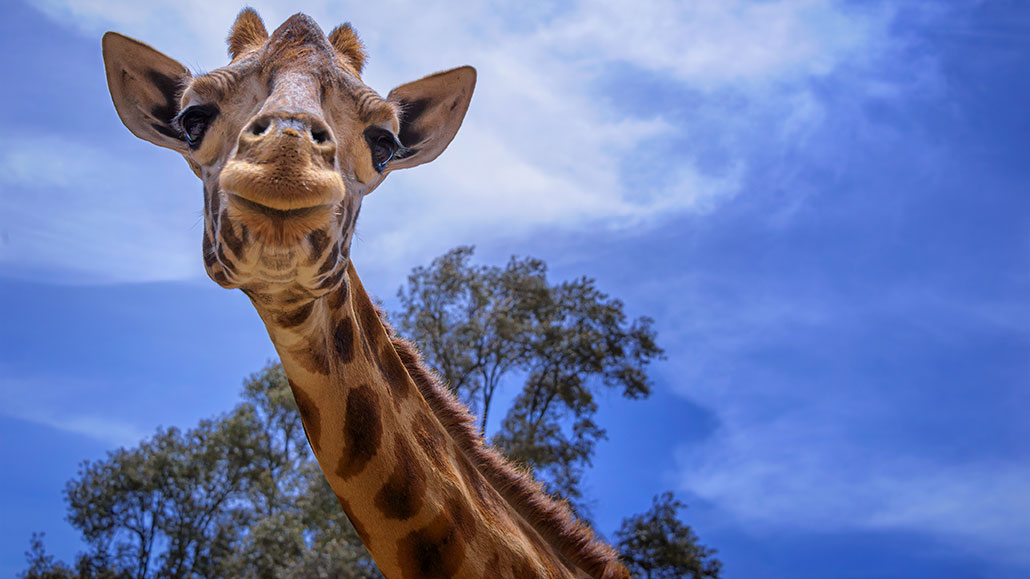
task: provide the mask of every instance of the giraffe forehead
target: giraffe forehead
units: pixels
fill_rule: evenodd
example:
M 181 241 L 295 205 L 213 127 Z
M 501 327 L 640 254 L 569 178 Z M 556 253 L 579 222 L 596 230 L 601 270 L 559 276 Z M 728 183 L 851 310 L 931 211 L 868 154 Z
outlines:
M 226 100 L 250 79 L 256 76 L 260 79 L 257 86 L 266 86 L 269 94 L 277 91 L 306 92 L 321 100 L 328 91 L 333 92 L 335 103 L 352 107 L 357 117 L 370 124 L 389 125 L 394 131 L 398 130 L 397 121 L 400 112 L 397 104 L 387 101 L 377 92 L 337 63 L 316 62 L 304 49 L 288 55 L 280 51 L 278 56 L 270 57 L 262 51 L 251 53 L 223 67 L 191 78 L 182 95 L 180 107 L 185 107 L 193 94 L 206 100 L 219 101 Z M 270 59 L 280 62 L 275 65 L 269 65 Z M 287 59 L 292 57 L 295 62 L 285 63 Z
M 298 13 L 291 17 L 271 34 L 260 54 L 260 69 L 269 71 L 273 77 L 286 76 L 308 79 L 308 83 L 321 85 L 317 89 L 322 92 L 331 87 L 343 95 L 348 95 L 355 106 L 358 117 L 373 123 L 385 123 L 397 116 L 398 109 L 361 81 L 358 72 L 364 63 L 357 63 L 337 49 L 314 20 L 306 15 Z
M 275 75 L 291 71 L 300 71 L 315 75 L 328 82 L 339 82 L 344 71 L 341 67 L 337 53 L 322 35 L 317 42 L 289 37 L 284 39 L 277 39 L 274 35 L 267 43 L 263 51 L 259 52 L 261 68 Z
M 314 20 L 305 14 L 298 13 L 293 15 L 275 30 L 267 41 L 268 45 L 278 50 L 287 50 L 304 47 L 328 58 L 335 58 L 335 51 L 322 30 Z
M 271 89 L 278 77 L 303 75 L 310 78 L 312 83 L 318 85 L 347 85 L 346 77 L 353 76 L 340 54 L 335 50 L 315 21 L 304 14 L 296 14 L 281 25 L 263 43 L 246 50 L 227 65 L 208 73 L 197 76 L 190 80 L 188 90 L 214 98 L 223 98 L 232 91 L 244 80 L 255 75 L 263 77 Z
M 353 58 L 344 53 L 333 44 L 314 20 L 306 15 L 298 13 L 288 19 L 260 44 L 239 54 L 226 66 L 192 78 L 182 95 L 181 106 L 186 106 L 190 96 L 198 95 L 207 100 L 223 100 L 236 91 L 249 79 L 257 78 L 258 84 L 249 86 L 265 86 L 268 94 L 279 92 L 305 93 L 322 101 L 330 91 L 333 95 L 334 109 L 342 107 L 353 110 L 357 118 L 367 123 L 388 127 L 395 131 L 399 130 L 399 106 L 383 98 L 361 80 L 358 71 L 363 64 L 352 62 Z

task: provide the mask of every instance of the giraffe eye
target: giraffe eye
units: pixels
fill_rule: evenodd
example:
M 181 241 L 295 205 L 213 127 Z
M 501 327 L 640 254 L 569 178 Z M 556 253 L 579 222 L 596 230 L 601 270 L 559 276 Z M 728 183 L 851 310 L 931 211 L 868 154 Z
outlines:
M 386 163 L 392 159 L 400 146 L 393 134 L 383 129 L 370 129 L 366 131 L 366 138 L 371 154 L 371 159 L 376 171 L 381 172 L 384 170 Z
M 206 131 L 218 113 L 218 108 L 211 105 L 201 105 L 190 107 L 184 110 L 178 117 L 178 122 L 187 143 L 190 148 L 196 148 L 200 143 Z

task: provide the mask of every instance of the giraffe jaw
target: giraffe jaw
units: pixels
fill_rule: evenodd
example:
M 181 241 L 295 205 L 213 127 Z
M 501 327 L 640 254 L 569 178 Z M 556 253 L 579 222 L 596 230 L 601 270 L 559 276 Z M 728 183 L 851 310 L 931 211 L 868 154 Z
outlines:
M 280 209 L 256 202 L 235 193 L 226 191 L 227 206 L 229 218 L 249 228 L 259 242 L 266 245 L 276 247 L 297 245 L 303 237 L 316 230 L 323 228 L 331 221 L 339 206 L 338 201 L 306 207 L 290 209 Z

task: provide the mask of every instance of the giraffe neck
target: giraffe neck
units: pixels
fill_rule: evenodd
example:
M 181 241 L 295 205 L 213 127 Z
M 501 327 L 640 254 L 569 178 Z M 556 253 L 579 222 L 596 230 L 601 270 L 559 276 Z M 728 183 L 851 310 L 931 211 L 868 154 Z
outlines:
M 588 575 L 576 569 L 523 518 L 483 476 L 438 418 L 407 370 L 352 266 L 338 290 L 316 300 L 290 305 L 255 302 L 285 368 L 310 443 L 321 468 L 341 504 L 376 563 L 387 577 L 580 577 Z

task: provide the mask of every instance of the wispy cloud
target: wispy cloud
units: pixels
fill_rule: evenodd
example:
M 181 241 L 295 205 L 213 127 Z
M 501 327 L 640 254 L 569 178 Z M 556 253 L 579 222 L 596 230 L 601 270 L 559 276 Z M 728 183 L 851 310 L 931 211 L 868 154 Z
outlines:
M 420 262 L 457 243 L 488 239 L 498 234 L 520 237 L 557 229 L 589 231 L 649 227 L 684 214 L 712 212 L 739 194 L 750 168 L 753 136 L 781 134 L 793 138 L 821 120 L 822 107 L 808 85 L 843 68 L 862 69 L 887 49 L 890 10 L 860 9 L 850 4 L 807 0 L 735 2 L 578 3 L 535 7 L 454 5 L 448 2 L 359 4 L 342 8 L 332 2 L 315 2 L 304 8 L 327 28 L 347 19 L 354 22 L 373 55 L 366 80 L 381 91 L 439 69 L 471 62 L 480 69 L 480 80 L 467 123 L 449 152 L 433 165 L 395 176 L 364 204 L 361 251 L 379 262 Z M 190 66 L 212 68 L 224 62 L 223 37 L 239 5 L 234 2 L 160 1 L 143 8 L 132 2 L 41 0 L 36 4 L 52 18 L 93 36 L 110 27 L 147 41 Z M 295 7 L 285 2 L 255 2 L 270 26 L 277 26 Z M 640 83 L 659 94 L 627 96 Z M 399 18 L 397 14 L 418 14 L 418 18 Z M 173 266 L 171 276 L 187 271 Z
M 0 390 L 3 394 L 3 403 L 0 407 L 0 414 L 13 418 L 45 426 L 65 432 L 88 437 L 110 446 L 131 446 L 137 444 L 146 434 L 145 430 L 119 416 L 93 408 L 91 404 L 81 405 L 77 408 L 71 408 L 68 401 L 86 393 L 104 391 L 103 386 L 61 376 L 12 377 L 6 368 L 0 368 Z
M 61 280 L 95 283 L 181 279 L 200 274 L 197 246 L 200 233 L 192 227 L 197 223 L 200 194 L 195 179 L 182 162 L 182 172 L 155 179 L 146 166 L 152 160 L 144 155 L 129 161 L 93 145 L 86 145 L 68 137 L 7 134 L 0 138 L 0 185 L 5 193 L 0 197 L 0 222 L 4 243 L 0 247 L 0 260 L 9 270 L 56 270 Z
M 981 447 L 995 443 L 981 417 L 994 416 L 1003 424 L 1004 407 L 1027 400 L 1007 379 L 982 371 L 974 388 L 962 375 L 938 382 L 929 366 L 944 366 L 948 358 L 970 355 L 987 339 L 1029 340 L 1027 310 L 1017 302 L 885 281 L 872 292 L 827 282 L 815 271 L 803 279 L 774 281 L 745 273 L 731 277 L 688 275 L 664 285 L 678 288 L 682 304 L 660 315 L 670 329 L 665 338 L 683 345 L 668 371 L 669 379 L 685 396 L 714 410 L 721 425 L 709 438 L 680 447 L 681 488 L 709 501 L 750 528 L 816 532 L 887 530 L 923 533 L 965 551 L 1022 564 L 1030 562 L 1030 465 Z M 962 434 L 967 428 L 983 442 L 970 443 Z
M 602 62 L 628 62 L 641 69 L 661 72 L 685 84 L 705 90 L 752 88 L 756 85 L 802 81 L 832 73 L 842 64 L 864 61 L 886 47 L 884 34 L 892 13 L 888 4 L 867 8 L 835 2 L 815 0 L 784 0 L 769 2 L 752 2 L 744 0 L 704 0 L 696 2 L 661 0 L 636 4 L 610 0 L 579 4 L 570 14 L 564 15 L 547 31 L 546 36 L 555 50 Z
M 99 416 L 67 415 L 54 415 L 41 412 L 17 415 L 9 414 L 10 416 L 73 434 L 85 436 L 112 447 L 131 447 L 138 444 L 149 434 L 134 425 L 113 420 L 109 417 Z
M 840 532 L 862 530 L 885 530 L 921 533 L 946 541 L 960 550 L 1023 564 L 1030 563 L 1030 467 L 1009 461 L 975 460 L 956 464 L 863 444 L 856 432 L 848 432 L 848 417 L 841 415 L 839 406 L 811 407 L 771 421 L 729 425 L 700 447 L 682 449 L 678 457 L 682 470 L 682 488 L 713 502 L 751 528 L 817 532 Z M 829 410 L 824 417 L 815 417 L 817 412 Z M 843 425 L 833 425 L 833 420 L 845 420 Z

